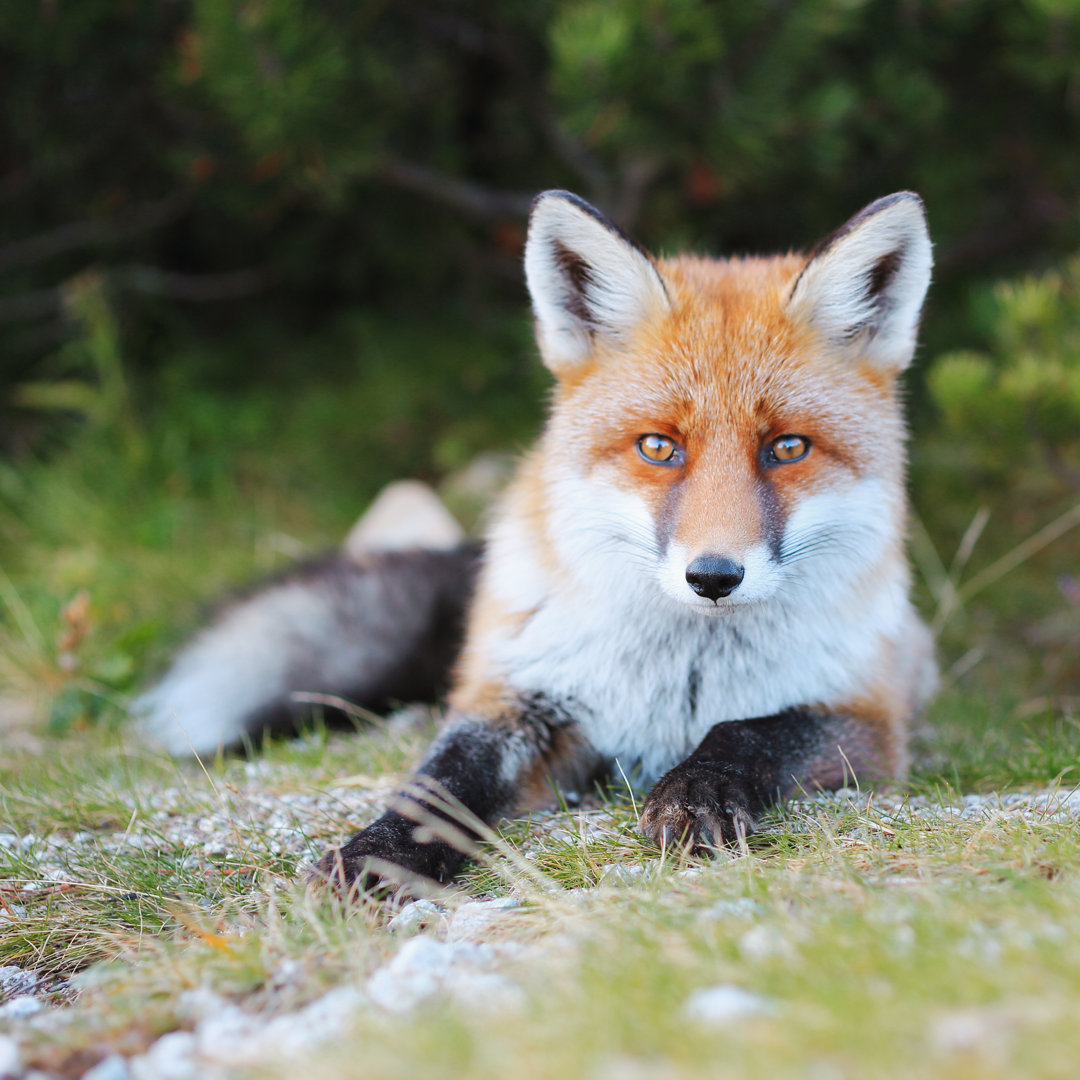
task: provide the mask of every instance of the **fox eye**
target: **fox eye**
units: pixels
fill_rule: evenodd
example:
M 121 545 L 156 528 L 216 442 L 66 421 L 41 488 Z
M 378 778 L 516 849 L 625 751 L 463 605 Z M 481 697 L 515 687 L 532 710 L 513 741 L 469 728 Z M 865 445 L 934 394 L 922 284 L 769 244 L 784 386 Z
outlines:
M 638 440 L 637 445 L 639 454 L 648 462 L 654 464 L 677 464 L 679 459 L 679 447 L 671 438 L 655 433 L 642 435 Z
M 802 436 L 789 434 L 780 436 L 772 441 L 768 448 L 766 456 L 766 464 L 787 464 L 800 460 L 807 455 L 810 449 L 810 441 Z

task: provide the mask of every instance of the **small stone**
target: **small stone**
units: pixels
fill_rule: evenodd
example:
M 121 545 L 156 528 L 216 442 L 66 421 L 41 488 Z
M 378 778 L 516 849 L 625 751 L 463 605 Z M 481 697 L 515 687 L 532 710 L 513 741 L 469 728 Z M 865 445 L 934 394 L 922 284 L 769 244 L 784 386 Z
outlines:
M 1001 1054 L 1006 1047 L 1010 1034 L 1008 1025 L 1000 1014 L 988 1009 L 969 1008 L 949 1011 L 935 1021 L 931 1030 L 932 1040 L 939 1051 L 954 1053 L 975 1052 L 982 1054 Z
M 318 1045 L 339 1039 L 353 1024 L 357 1015 L 366 1005 L 365 995 L 358 987 L 346 985 L 335 988 L 309 1004 L 298 1012 L 277 1017 L 255 1036 L 255 1044 L 263 1048 L 263 1058 L 269 1058 L 267 1050 L 272 1049 L 275 1054 L 288 1057 L 300 1057 Z
M 684 1004 L 683 1011 L 691 1019 L 706 1024 L 722 1024 L 729 1021 L 772 1012 L 772 1006 L 765 998 L 734 985 L 719 985 L 694 991 Z
M 132 1080 L 205 1080 L 206 1073 L 196 1060 L 196 1037 L 190 1032 L 177 1031 L 163 1035 L 154 1042 L 146 1053 L 130 1060 L 130 1065 Z
M 504 924 L 508 914 L 521 908 L 521 901 L 511 896 L 489 901 L 476 901 L 465 903 L 455 911 L 449 923 L 448 938 L 451 942 L 458 942 L 484 940 Z
M 622 887 L 640 883 L 646 875 L 648 869 L 642 864 L 610 864 L 601 868 L 599 874 L 599 882 L 604 885 L 615 887 Z
M 9 1037 L 0 1035 L 0 1080 L 12 1080 L 20 1074 L 21 1066 L 19 1049 L 17 1043 Z
M 410 1011 L 422 1001 L 436 993 L 439 987 L 438 979 L 429 974 L 414 973 L 407 977 L 397 976 L 385 968 L 375 971 L 368 981 L 367 991 L 370 998 L 378 1006 L 392 1013 L 404 1013 Z
M 406 936 L 417 933 L 426 928 L 439 926 L 447 921 L 445 909 L 429 900 L 421 899 L 407 904 L 389 920 L 388 929 L 392 932 Z
M 461 970 L 482 970 L 490 966 L 496 954 L 491 946 L 467 942 L 443 943 L 427 936 L 418 936 L 407 941 L 389 963 L 375 972 L 368 980 L 367 991 L 372 1002 L 390 1012 L 405 1013 L 441 989 L 451 974 Z
M 82 1075 L 82 1080 L 130 1080 L 131 1072 L 127 1060 L 119 1054 L 112 1054 L 105 1058 Z
M 36 971 L 24 969 L 14 965 L 0 966 L 0 990 L 8 997 L 15 997 L 33 992 L 38 982 L 38 977 Z
M 200 1057 L 219 1063 L 235 1066 L 249 1064 L 254 1050 L 266 1025 L 235 1006 L 225 1004 L 216 1014 L 208 1014 L 199 1023 L 195 1033 Z
M 528 1003 L 523 989 L 506 976 L 493 972 L 475 972 L 466 971 L 453 973 L 444 980 L 444 988 L 458 1007 L 473 1012 L 493 1013 L 510 1011 L 524 1012 Z
M 0 1018 L 8 1020 L 20 1020 L 25 1019 L 41 1011 L 44 1007 L 43 1003 L 37 998 L 31 995 L 20 995 L 11 999 L 0 1007 Z
M 724 921 L 735 918 L 744 919 L 755 917 L 761 913 L 761 906 L 751 898 L 743 897 L 735 899 L 719 901 L 701 912 L 699 918 L 706 920 Z
M 755 925 L 741 936 L 738 943 L 740 952 L 747 958 L 753 960 L 762 960 L 770 957 L 788 955 L 794 950 L 791 942 L 774 929 L 760 925 Z
M 205 1018 L 219 1016 L 228 1006 L 226 1000 L 208 988 L 204 987 L 199 987 L 181 992 L 177 999 L 177 1014 L 187 1021 L 200 1022 Z

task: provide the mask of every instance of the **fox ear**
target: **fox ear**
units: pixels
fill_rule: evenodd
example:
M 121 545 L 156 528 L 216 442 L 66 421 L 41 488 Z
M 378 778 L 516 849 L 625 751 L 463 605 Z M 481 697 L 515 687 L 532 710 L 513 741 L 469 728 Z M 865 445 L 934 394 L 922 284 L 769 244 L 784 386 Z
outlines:
M 922 200 L 914 193 L 902 192 L 874 201 L 816 247 L 793 287 L 786 309 L 793 318 L 810 323 L 830 342 L 856 359 L 867 359 L 884 370 L 898 371 L 908 366 L 913 356 L 921 309 L 930 280 L 932 253 Z
M 547 191 L 533 202 L 525 251 L 525 271 L 537 324 L 537 337 L 543 360 L 557 374 L 564 374 L 589 357 L 601 345 L 617 347 L 629 339 L 636 327 L 647 319 L 665 314 L 671 309 L 666 291 L 652 258 L 589 203 L 565 191 Z

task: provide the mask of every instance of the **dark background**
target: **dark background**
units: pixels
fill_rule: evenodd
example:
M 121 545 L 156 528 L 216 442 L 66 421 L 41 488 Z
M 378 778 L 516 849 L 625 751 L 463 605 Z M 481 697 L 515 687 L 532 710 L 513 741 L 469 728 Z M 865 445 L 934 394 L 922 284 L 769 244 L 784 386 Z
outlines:
M 597 204 L 654 250 L 724 254 L 808 247 L 873 198 L 908 187 L 926 199 L 937 263 L 911 395 L 919 588 L 930 614 L 950 604 L 946 593 L 1067 513 L 1079 494 L 1080 316 L 1070 255 L 1080 244 L 1080 14 L 1065 0 L 835 0 L 721 3 L 692 0 L 301 2 L 297 0 L 10 0 L 0 8 L 0 543 L 7 682 L 61 726 L 109 711 L 196 616 L 195 600 L 335 539 L 382 482 L 406 474 L 442 483 L 484 451 L 522 447 L 537 428 L 545 381 L 530 340 L 520 261 L 527 205 L 537 190 L 566 186 Z M 947 662 L 983 648 L 987 694 L 1067 711 L 1079 687 L 1076 534 L 1066 532 L 940 618 Z M 991 520 L 968 552 L 962 538 L 983 506 Z

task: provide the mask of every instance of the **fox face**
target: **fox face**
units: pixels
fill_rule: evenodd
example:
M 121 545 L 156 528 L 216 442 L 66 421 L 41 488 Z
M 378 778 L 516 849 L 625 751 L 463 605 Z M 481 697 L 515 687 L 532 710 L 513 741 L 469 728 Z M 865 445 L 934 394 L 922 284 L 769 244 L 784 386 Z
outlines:
M 878 200 L 807 256 L 721 260 L 687 257 L 655 261 L 577 198 L 557 192 L 540 197 L 534 209 L 525 261 L 542 356 L 558 379 L 550 422 L 538 450 L 550 535 L 562 563 L 608 599 L 641 595 L 708 616 L 725 615 L 775 599 L 803 606 L 849 590 L 888 564 L 902 563 L 904 432 L 896 378 L 909 363 L 932 261 L 921 201 L 909 193 Z

